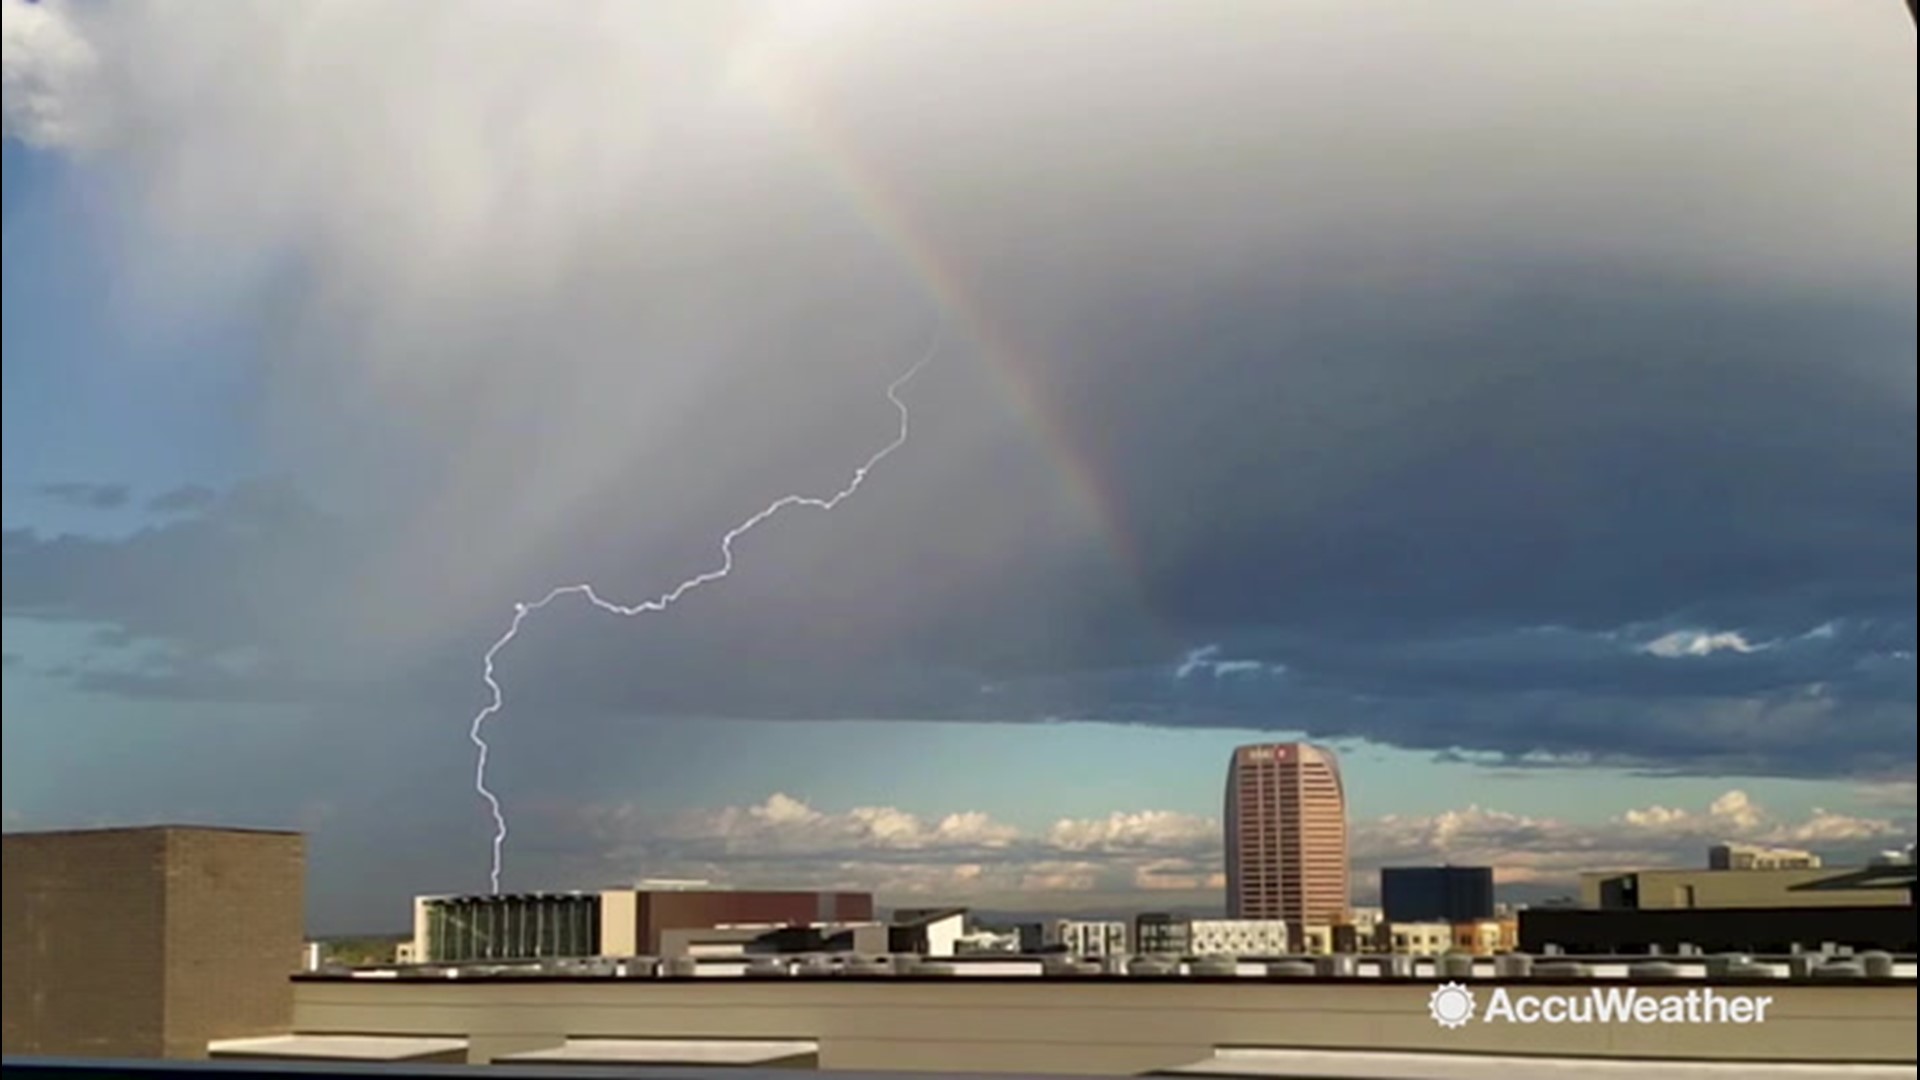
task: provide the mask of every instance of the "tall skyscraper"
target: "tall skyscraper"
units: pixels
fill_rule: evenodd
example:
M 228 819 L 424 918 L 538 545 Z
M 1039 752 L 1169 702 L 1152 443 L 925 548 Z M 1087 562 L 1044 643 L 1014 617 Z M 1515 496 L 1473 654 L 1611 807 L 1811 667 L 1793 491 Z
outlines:
M 1343 784 L 1333 752 L 1301 742 L 1244 746 L 1234 750 L 1228 773 L 1224 814 L 1229 918 L 1282 919 L 1295 926 L 1344 922 L 1350 900 L 1348 829 Z

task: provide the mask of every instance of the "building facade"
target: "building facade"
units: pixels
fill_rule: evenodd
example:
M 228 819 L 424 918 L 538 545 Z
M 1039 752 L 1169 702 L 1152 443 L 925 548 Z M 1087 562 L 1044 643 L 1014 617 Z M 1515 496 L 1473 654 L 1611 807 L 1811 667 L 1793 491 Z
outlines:
M 1454 924 L 1454 936 L 1453 951 L 1478 956 L 1490 956 L 1514 951 L 1518 945 L 1518 919 L 1510 916 L 1465 921 Z
M 832 953 L 875 955 L 890 951 L 889 927 L 878 923 L 852 924 L 820 924 L 805 926 L 699 928 L 670 928 L 661 931 L 658 956 L 664 959 L 689 958 L 753 958 Z
M 4 1053 L 107 1058 L 202 1058 L 210 1041 L 285 1031 L 292 1018 L 291 976 L 304 962 L 304 839 L 296 833 L 195 827 L 153 827 L 8 834 L 4 838 L 4 931 L 4 1005 Z
M 1049 926 L 1047 945 L 1072 956 L 1090 957 L 1123 956 L 1129 954 L 1129 934 L 1126 922 L 1099 920 L 1057 920 Z
M 1134 930 L 1134 947 L 1139 953 L 1152 955 L 1183 956 L 1192 954 L 1192 919 L 1188 916 L 1166 913 L 1146 913 L 1136 916 Z
M 958 952 L 958 942 L 968 933 L 968 910 L 964 908 L 945 908 L 941 909 L 897 909 L 892 914 L 889 929 L 889 952 L 919 955 L 926 957 L 952 957 Z
M 1800 849 L 1778 848 L 1740 843 L 1722 843 L 1709 848 L 1709 869 L 1721 870 L 1820 869 L 1823 861 L 1818 855 Z
M 1021 935 L 1017 931 L 976 928 L 960 935 L 954 942 L 954 956 L 985 955 L 1018 955 L 1023 952 Z
M 1336 758 L 1330 751 L 1300 742 L 1243 746 L 1234 751 L 1228 771 L 1224 810 L 1228 917 L 1234 919 L 1281 919 L 1297 927 L 1345 923 L 1350 897 L 1348 829 L 1343 783 Z
M 1194 919 L 1190 925 L 1190 953 L 1197 956 L 1273 957 L 1286 955 L 1291 951 L 1292 941 L 1287 922 L 1277 919 Z
M 1861 951 L 1879 950 L 1897 954 L 1912 954 L 1916 948 L 1916 921 L 1912 907 L 1882 905 L 1870 907 L 1659 908 L 1633 909 L 1535 908 L 1519 912 L 1519 948 L 1537 954 L 1553 947 L 1571 954 L 1674 954 L 1689 948 L 1707 953 L 1788 954 L 1833 945 Z
M 1491 919 L 1495 916 L 1493 870 L 1487 867 L 1435 866 L 1431 867 L 1391 867 L 1380 870 L 1380 891 L 1385 921 L 1397 923 L 1445 922 L 1462 923 Z
M 1453 951 L 1454 925 L 1443 922 L 1389 922 L 1380 924 L 1376 930 L 1379 947 L 1384 952 L 1415 956 L 1434 956 Z
M 1359 951 L 1351 942 L 1351 927 L 1346 924 L 1307 923 L 1297 928 L 1289 926 L 1291 942 L 1295 952 L 1312 955 L 1327 955 L 1338 953 Z
M 702 930 L 732 926 L 773 927 L 863 923 L 875 921 L 872 894 L 825 892 L 755 892 L 688 888 L 684 889 L 632 889 L 580 892 L 421 897 L 415 899 L 413 957 L 423 963 L 509 962 L 659 954 L 666 930 Z

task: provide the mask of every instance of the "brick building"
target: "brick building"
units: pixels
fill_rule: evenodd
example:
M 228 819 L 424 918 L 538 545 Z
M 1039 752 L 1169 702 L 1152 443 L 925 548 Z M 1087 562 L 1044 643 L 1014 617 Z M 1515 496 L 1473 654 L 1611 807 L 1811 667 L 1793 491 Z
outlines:
M 290 976 L 301 963 L 304 909 L 304 839 L 296 833 L 175 826 L 5 834 L 0 886 L 4 894 L 4 1003 L 0 1005 L 6 1055 L 202 1058 L 209 1040 L 281 1032 L 292 1022 Z

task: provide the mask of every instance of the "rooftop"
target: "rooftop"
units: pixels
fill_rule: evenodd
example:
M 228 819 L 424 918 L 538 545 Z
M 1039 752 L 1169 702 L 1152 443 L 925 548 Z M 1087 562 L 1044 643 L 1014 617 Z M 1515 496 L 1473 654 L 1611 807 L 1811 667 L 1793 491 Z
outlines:
M 498 982 L 699 981 L 721 978 L 762 980 L 807 979 L 1030 982 L 1056 980 L 1199 985 L 1289 983 L 1431 984 L 1438 979 L 1470 980 L 1491 985 L 1586 985 L 1598 982 L 1708 985 L 1799 984 L 1827 987 L 1871 985 L 1915 986 L 1917 965 L 1915 956 L 1810 952 L 1796 955 L 1634 956 L 1509 955 L 1493 957 L 1383 955 L 1189 958 L 1122 956 L 1100 959 L 980 953 L 932 959 L 908 955 L 865 956 L 837 953 L 672 958 L 636 957 L 463 964 L 392 965 L 294 975 L 295 980 L 320 982 L 361 980 Z
M 997 964 L 937 963 L 941 975 L 886 975 L 855 965 L 836 976 L 816 959 L 763 977 L 573 978 L 569 984 L 538 988 L 530 980 L 454 977 L 295 981 L 296 1029 L 303 1033 L 433 1035 L 469 1038 L 471 1062 L 534 1051 L 546 1062 L 735 1055 L 792 1053 L 824 1070 L 921 1069 L 1029 1074 L 1332 1077 L 1373 1080 L 1466 1080 L 1512 1076 L 1598 1080 L 1627 1075 L 1714 1078 L 1913 1076 L 1915 992 L 1910 957 L 1903 978 L 1787 978 L 1777 972 L 1708 975 L 1703 962 L 1687 973 L 1592 967 L 1584 978 L 1545 968 L 1534 980 L 1484 967 L 1463 978 L 1470 1002 L 1487 1014 L 1456 1031 L 1436 1022 L 1431 1012 L 1436 979 L 1378 975 L 1242 977 L 1144 975 L 1016 976 Z M 1764 1002 L 1765 1023 L 1501 1023 L 1491 1013 L 1504 991 L 1515 1001 L 1552 995 L 1629 1003 L 1658 1002 L 1661 1015 Z M 711 1046 L 720 1038 L 791 1046 Z M 763 959 L 755 971 L 777 970 Z
M 83 835 L 112 835 L 116 834 L 181 832 L 249 835 L 302 836 L 301 831 L 290 829 L 175 823 L 77 828 L 11 830 L 4 832 L 4 838 L 10 840 L 67 837 Z

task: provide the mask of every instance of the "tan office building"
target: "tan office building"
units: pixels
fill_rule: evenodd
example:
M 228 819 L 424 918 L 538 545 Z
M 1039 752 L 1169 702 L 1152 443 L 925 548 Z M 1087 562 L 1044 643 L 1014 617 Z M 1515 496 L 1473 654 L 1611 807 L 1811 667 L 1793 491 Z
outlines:
M 1234 750 L 1228 773 L 1224 809 L 1228 916 L 1234 919 L 1280 919 L 1294 927 L 1296 937 L 1303 937 L 1305 926 L 1344 923 L 1350 899 L 1348 828 L 1343 786 L 1337 761 L 1331 751 L 1302 743 L 1248 745 Z
M 295 833 L 191 827 L 151 827 L 6 834 L 0 880 L 4 893 L 4 1005 L 4 1053 L 90 1057 L 204 1057 L 210 1040 L 285 1031 L 292 1018 L 293 998 L 289 977 L 300 965 L 303 951 L 304 839 Z

